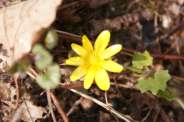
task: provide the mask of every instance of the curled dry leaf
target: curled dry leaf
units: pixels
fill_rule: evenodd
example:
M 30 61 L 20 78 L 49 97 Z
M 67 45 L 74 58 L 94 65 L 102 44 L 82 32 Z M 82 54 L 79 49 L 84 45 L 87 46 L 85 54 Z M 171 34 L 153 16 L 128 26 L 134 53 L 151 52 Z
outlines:
M 38 40 L 45 28 L 46 28 L 54 21 L 56 14 L 57 7 L 59 6 L 62 1 L 63 0 L 28 0 L 14 5 L 0 9 L 0 59 L 1 59 L 0 63 L 5 63 L 8 65 L 6 66 L 11 66 L 19 59 L 25 54 L 29 52 L 33 43 Z M 2 68 L 1 66 L 0 69 Z

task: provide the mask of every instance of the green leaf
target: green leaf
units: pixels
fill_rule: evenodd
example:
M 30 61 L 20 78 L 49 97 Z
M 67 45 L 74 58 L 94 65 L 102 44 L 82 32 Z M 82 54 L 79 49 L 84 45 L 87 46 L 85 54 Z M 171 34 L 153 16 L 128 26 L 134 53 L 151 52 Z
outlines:
M 46 36 L 44 41 L 45 41 L 46 46 L 48 49 L 52 49 L 57 45 L 58 41 L 58 37 L 57 33 L 54 29 L 50 29 L 52 30 L 49 30 Z
M 42 70 L 46 68 L 47 66 L 51 64 L 53 59 L 52 58 L 52 57 L 49 52 L 45 49 L 44 48 L 42 45 L 38 44 L 34 46 L 32 50 L 32 51 L 35 56 L 35 61 L 36 59 L 35 63 L 36 67 L 40 70 Z
M 145 67 L 149 66 L 153 64 L 153 58 L 149 53 L 148 51 L 143 52 L 145 53 L 135 52 L 133 56 L 132 66 L 135 68 L 139 69 L 143 69 Z
M 45 73 L 42 73 L 37 76 L 36 80 L 37 82 L 40 86 L 41 87 L 46 90 L 53 89 L 57 87 L 59 85 L 61 73 L 60 75 L 60 69 L 58 65 L 57 64 L 53 64 L 49 66 L 48 66 Z
M 170 78 L 171 80 L 171 77 L 168 72 L 167 70 L 159 70 L 161 71 L 157 71 L 154 75 L 154 77 L 150 77 L 146 78 L 141 77 L 138 81 L 137 88 L 140 89 L 142 93 L 147 91 L 151 91 L 152 93 L 152 94 L 156 95 L 159 91 L 159 90 L 164 91 L 165 91 L 165 90 L 167 86 L 167 82 Z
M 162 97 L 169 101 L 171 101 L 175 99 L 176 98 L 173 94 L 173 93 L 168 90 L 164 90 L 166 91 L 159 91 L 157 95 L 158 96 Z

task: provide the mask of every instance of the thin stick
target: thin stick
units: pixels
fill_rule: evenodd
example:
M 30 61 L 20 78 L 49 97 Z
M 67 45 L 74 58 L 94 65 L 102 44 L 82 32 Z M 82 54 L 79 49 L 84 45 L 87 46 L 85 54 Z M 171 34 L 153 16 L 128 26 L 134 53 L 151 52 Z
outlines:
M 72 92 L 77 94 L 83 97 L 92 101 L 100 106 L 104 108 L 108 111 L 112 113 L 118 117 L 119 118 L 125 121 L 126 122 L 136 122 L 136 120 L 133 120 L 131 117 L 120 113 L 111 107 L 100 101 L 92 97 L 85 94 L 74 89 L 70 89 L 71 92 L 72 90 Z
M 27 101 L 22 102 L 25 104 L 26 108 L 27 111 L 30 117 L 31 121 L 31 122 L 35 122 L 33 120 L 33 118 L 30 111 L 28 106 L 26 102 Z
M 68 109 L 67 116 L 68 116 L 77 109 L 77 107 L 81 102 L 81 100 L 82 96 L 80 99 L 75 102 L 69 110 Z
M 53 120 L 53 122 L 57 122 L 56 119 L 55 115 L 53 111 L 51 99 L 49 92 L 51 91 L 47 91 L 47 98 L 49 109 L 50 112 Z
M 81 43 L 81 36 L 80 36 L 76 34 L 71 33 L 58 30 L 55 30 L 63 37 L 61 38 L 68 39 L 69 39 L 76 42 L 77 43 Z M 180 60 L 184 61 L 184 56 L 173 55 L 161 54 L 152 54 L 153 57 L 157 59 L 166 60 Z M 127 48 L 123 48 L 122 52 L 123 51 L 121 54 L 123 54 L 127 55 L 132 56 L 132 53 L 137 52 L 137 50 L 135 50 Z
M 19 86 L 18 82 L 19 74 L 16 73 L 13 78 L 15 83 L 16 89 L 16 103 L 15 107 L 17 108 L 19 103 L 20 95 Z
M 183 110 L 184 110 L 184 105 L 183 101 L 179 98 L 177 98 L 175 99 L 178 104 L 180 105 Z
M 57 32 L 61 35 L 59 36 L 62 36 L 62 38 L 72 40 L 76 42 L 77 43 L 81 43 L 81 36 L 74 34 L 63 31 L 57 30 L 55 31 Z
M 106 104 L 109 105 L 109 104 L 107 96 L 107 91 L 105 91 L 104 95 Z
M 35 80 L 36 78 L 37 77 L 33 75 L 30 71 L 26 71 L 26 74 L 31 78 Z
M 184 61 L 184 56 L 175 55 L 163 54 L 150 54 L 154 57 L 153 58 L 157 59 L 166 60 L 177 60 L 175 61 L 180 60 Z M 122 50 L 121 54 L 130 56 L 134 56 L 132 54 L 135 52 L 137 52 L 137 50 L 135 50 L 127 48 L 123 48 L 123 52 Z
M 184 61 L 184 56 L 174 55 L 158 54 L 153 54 L 152 56 L 155 58 L 165 60 L 180 60 Z
M 128 84 L 123 84 L 117 83 L 119 84 L 112 82 L 111 81 L 111 85 L 116 86 L 122 88 L 131 89 L 138 90 L 135 88 L 136 87 Z
M 73 6 L 79 3 L 79 1 L 75 1 L 70 3 L 69 3 L 65 5 L 62 5 L 59 9 L 58 7 L 59 10 L 63 10 Z
M 76 82 L 78 83 L 60 83 L 60 87 L 66 89 L 78 89 L 83 88 L 83 84 L 80 82 Z
M 49 92 L 49 94 L 51 97 L 53 102 L 57 109 L 64 121 L 65 122 L 69 122 L 69 120 L 66 114 L 62 108 L 61 107 L 57 99 L 53 93 L 51 92 Z

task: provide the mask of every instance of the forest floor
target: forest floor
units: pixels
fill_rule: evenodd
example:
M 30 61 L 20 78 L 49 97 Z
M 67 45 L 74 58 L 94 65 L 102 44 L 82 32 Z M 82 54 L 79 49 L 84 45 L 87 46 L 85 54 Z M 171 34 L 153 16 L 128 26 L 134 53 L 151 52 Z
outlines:
M 65 117 L 71 122 L 125 122 L 117 114 L 113 114 L 111 110 L 107 108 L 107 110 L 103 108 L 104 106 L 93 102 L 93 98 L 106 104 L 106 98 L 113 109 L 122 116 L 124 116 L 133 122 L 184 122 L 184 109 L 182 104 L 184 101 L 184 21 L 184 0 L 64 0 L 63 3 L 58 10 L 56 19 L 52 26 L 54 28 L 58 30 L 59 40 L 58 46 L 51 51 L 55 61 L 61 64 L 68 58 L 68 54 L 71 53 L 71 43 L 81 43 L 81 35 L 85 34 L 93 41 L 102 30 L 110 30 L 111 34 L 111 44 L 122 44 L 124 49 L 114 58 L 120 63 L 126 65 L 131 63 L 132 57 L 123 52 L 141 51 L 140 52 L 148 50 L 154 59 L 154 63 L 153 68 L 163 67 L 163 68 L 168 70 L 172 78 L 168 83 L 168 87 L 178 99 L 176 100 L 168 101 L 161 97 L 152 95 L 150 92 L 142 93 L 138 90 L 132 87 L 131 84 L 135 84 L 134 78 L 131 72 L 127 71 L 123 72 L 120 74 L 110 74 L 110 78 L 112 83 L 111 87 L 108 92 L 104 92 L 98 89 L 96 85 L 94 85 L 88 90 L 84 90 L 80 81 L 71 85 L 69 84 L 62 88 L 58 88 L 49 92 L 46 92 L 37 85 L 31 77 L 27 76 L 18 79 L 18 83 L 13 81 L 17 79 L 6 72 L 0 74 L 0 78 L 4 80 L 0 84 L 0 122 L 4 122 L 12 120 L 17 121 L 21 120 L 22 121 L 52 122 L 54 120 L 48 110 L 52 107 L 54 116 L 55 116 L 57 122 L 62 122 Z M 69 81 L 69 77 L 74 68 L 62 65 L 61 66 L 62 77 L 60 82 L 64 83 Z M 48 105 L 48 93 L 55 101 L 54 105 L 58 102 L 64 113 L 64 118 L 60 116 L 63 112 L 58 112 L 58 106 Z M 36 115 L 30 119 L 26 112 L 29 107 Z M 74 91 L 69 90 L 72 88 L 78 90 L 83 94 L 91 97 L 89 98 L 83 97 Z M 19 90 L 17 91 L 17 85 Z

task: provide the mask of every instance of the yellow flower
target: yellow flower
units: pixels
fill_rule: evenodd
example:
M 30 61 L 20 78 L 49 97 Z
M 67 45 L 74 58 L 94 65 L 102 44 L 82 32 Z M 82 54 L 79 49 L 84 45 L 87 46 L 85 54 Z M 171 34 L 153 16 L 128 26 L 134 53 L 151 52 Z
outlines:
M 106 49 L 110 40 L 110 32 L 107 30 L 105 30 L 101 32 L 97 38 L 93 49 L 93 47 L 86 35 L 82 36 L 82 46 L 81 46 L 77 44 L 71 44 L 72 49 L 79 55 L 75 57 L 72 57 L 66 60 L 66 64 L 69 65 L 78 66 L 73 72 L 70 77 L 71 81 L 75 81 L 81 78 L 84 78 L 84 87 L 85 89 L 89 89 L 94 81 L 100 89 L 105 91 L 109 89 L 110 85 L 110 82 L 109 77 L 107 71 L 112 72 L 116 72 L 118 73 L 122 71 L 123 70 L 123 66 L 111 60 L 111 57 L 119 52 L 122 48 L 123 47 L 119 44 L 116 44 L 111 46 Z

